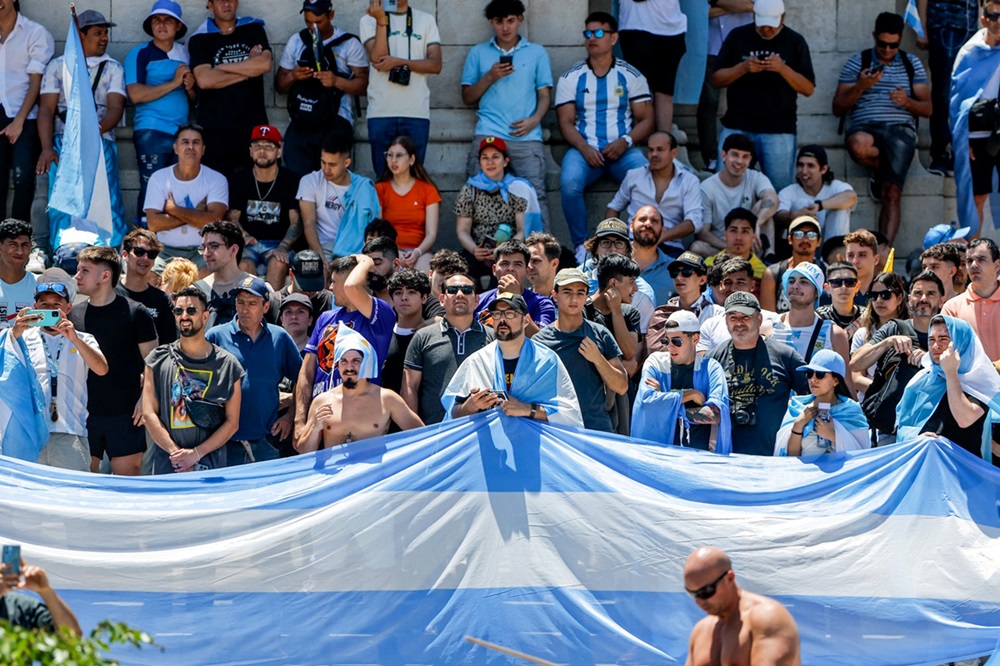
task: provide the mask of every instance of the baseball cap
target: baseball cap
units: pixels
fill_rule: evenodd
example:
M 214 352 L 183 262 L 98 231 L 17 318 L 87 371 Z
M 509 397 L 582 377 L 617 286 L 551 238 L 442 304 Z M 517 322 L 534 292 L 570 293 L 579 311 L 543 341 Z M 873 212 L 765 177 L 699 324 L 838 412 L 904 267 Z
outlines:
M 677 270 L 681 268 L 688 267 L 693 268 L 701 274 L 707 274 L 707 267 L 703 258 L 695 253 L 686 250 L 668 265 L 668 272 Z
M 815 227 L 817 231 L 821 231 L 821 226 L 816 218 L 808 215 L 803 215 L 795 218 L 789 225 L 789 233 L 793 231 L 797 228 L 804 225 L 811 225 Z
M 149 14 L 142 24 L 143 29 L 146 34 L 152 36 L 152 18 L 157 15 L 165 15 L 174 18 L 180 25 L 174 39 L 181 39 L 186 33 L 188 28 L 182 17 L 182 9 L 180 5 L 172 0 L 158 0 L 153 6 Z
M 969 227 L 957 228 L 951 225 L 941 223 L 930 228 L 926 234 L 923 241 L 923 248 L 926 249 L 938 244 L 965 238 L 971 230 Z
M 513 309 L 523 314 L 527 314 L 528 310 L 526 303 L 522 296 L 509 292 L 502 292 L 497 294 L 496 299 L 489 304 L 488 311 L 492 312 L 496 309 L 496 305 L 500 303 L 504 303 L 508 305 Z
M 262 278 L 248 275 L 236 286 L 235 291 L 244 291 L 260 297 L 266 300 L 269 298 L 270 294 L 266 283 Z
M 279 309 L 279 314 L 288 305 L 295 303 L 302 305 L 308 309 L 311 314 L 314 310 L 312 302 L 308 297 L 301 293 L 297 292 L 292 292 L 287 294 L 282 298 Z
M 787 269 L 782 277 L 782 283 L 783 291 L 787 290 L 789 280 L 792 276 L 797 275 L 804 277 L 812 283 L 816 289 L 817 299 L 822 292 L 825 279 L 824 273 L 821 268 L 815 264 L 810 262 L 800 262 L 793 268 Z
M 566 268 L 558 271 L 554 279 L 554 286 L 558 287 L 571 284 L 582 283 L 589 287 L 589 278 L 583 271 L 577 268 Z
M 481 141 L 479 145 L 478 154 L 480 154 L 488 147 L 494 147 L 506 156 L 509 156 L 508 149 L 505 141 L 498 137 L 492 136 L 488 136 Z
M 734 292 L 727 297 L 725 303 L 725 313 L 735 312 L 748 315 L 760 314 L 761 308 L 758 299 L 752 294 L 748 292 Z
M 260 125 L 253 128 L 250 141 L 265 140 L 273 142 L 278 146 L 281 146 L 282 138 L 280 131 L 276 127 L 269 125 Z
M 332 4 L 331 0 L 304 0 L 304 1 L 300 10 L 300 14 L 308 11 L 314 14 L 319 15 L 326 14 L 332 11 Z
M 619 218 L 613 217 L 602 221 L 597 225 L 595 236 L 599 238 L 610 236 L 617 236 L 629 241 L 629 226 Z
M 687 310 L 678 310 L 671 314 L 666 322 L 675 322 L 679 325 L 675 328 L 664 329 L 669 332 L 676 331 L 690 333 L 696 333 L 700 332 L 700 323 L 697 317 L 691 312 Z
M 36 297 L 44 293 L 55 293 L 66 298 L 71 302 L 75 299 L 77 288 L 75 281 L 66 271 L 60 268 L 49 268 L 42 272 L 37 279 L 34 295 Z M 65 293 L 61 293 L 64 289 Z
M 319 254 L 311 250 L 303 250 L 295 254 L 291 264 L 295 283 L 301 291 L 310 292 L 317 292 L 323 290 L 326 284 L 322 259 Z
M 828 156 L 825 149 L 817 144 L 808 144 L 801 147 L 798 152 L 798 157 L 811 157 L 817 160 L 819 167 L 828 166 Z
M 77 14 L 77 23 L 78 27 L 81 31 L 87 27 L 96 26 L 101 26 L 114 27 L 117 25 L 107 20 L 103 14 L 95 10 L 89 9 Z
M 781 18 L 785 12 L 785 6 L 783 0 L 755 0 L 754 7 L 754 17 L 756 26 L 778 28 L 781 24 Z
M 801 366 L 797 367 L 797 371 L 803 372 L 809 370 L 834 373 L 843 378 L 846 373 L 846 365 L 842 355 L 831 349 L 823 349 L 815 352 L 812 356 L 809 363 Z

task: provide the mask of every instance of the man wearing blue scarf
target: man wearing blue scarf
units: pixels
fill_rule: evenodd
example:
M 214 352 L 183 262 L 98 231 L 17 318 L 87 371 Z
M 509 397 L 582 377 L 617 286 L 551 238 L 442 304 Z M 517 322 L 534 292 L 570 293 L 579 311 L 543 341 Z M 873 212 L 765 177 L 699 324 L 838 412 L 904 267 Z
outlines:
M 664 340 L 668 345 L 667 351 L 653 352 L 645 362 L 632 416 L 632 436 L 665 444 L 687 446 L 729 455 L 732 450 L 728 388 L 724 370 L 718 361 L 699 356 L 696 352 L 700 326 L 698 318 L 690 311 L 680 310 L 670 315 L 665 325 Z M 710 444 L 712 425 L 718 425 L 715 447 Z
M 269 124 L 265 107 L 263 79 L 272 70 L 272 54 L 262 20 L 249 17 L 236 17 L 240 0 L 208 0 L 208 8 L 213 14 L 189 38 L 190 67 L 195 77 L 199 91 L 197 122 L 204 128 L 206 154 L 203 163 L 225 174 L 231 174 L 236 167 L 249 165 L 245 140 L 256 126 Z
M 952 133 L 959 227 L 969 227 L 974 234 L 979 230 L 982 219 L 982 208 L 988 194 L 993 190 L 992 181 L 998 158 L 985 150 L 988 139 L 988 130 L 985 137 L 969 125 L 971 106 L 981 98 L 998 98 L 1000 59 L 1000 2 L 990 0 L 984 4 L 980 21 L 984 27 L 963 46 L 957 57 L 952 75 L 949 114 Z

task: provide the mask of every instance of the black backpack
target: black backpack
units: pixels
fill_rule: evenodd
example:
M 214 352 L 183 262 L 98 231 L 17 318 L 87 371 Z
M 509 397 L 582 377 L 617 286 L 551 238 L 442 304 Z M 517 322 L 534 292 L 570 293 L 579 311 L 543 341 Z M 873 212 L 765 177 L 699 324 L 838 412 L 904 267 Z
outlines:
M 332 127 L 337 118 L 344 92 L 336 87 L 326 88 L 317 78 L 294 82 L 288 94 L 287 106 L 290 117 L 297 126 L 305 130 L 326 130 Z M 350 39 L 358 39 L 354 34 L 344 33 L 321 47 L 319 67 L 324 71 L 334 71 L 338 76 L 352 78 L 353 74 L 348 68 L 346 72 L 338 68 L 334 48 Z M 308 29 L 304 29 L 298 34 L 304 46 L 298 62 L 316 69 L 316 55 L 312 47 L 313 33 Z
M 891 349 L 878 360 L 872 384 L 866 392 L 861 407 L 871 427 L 882 434 L 893 434 L 896 429 L 896 406 L 901 400 L 905 387 L 921 368 L 912 365 L 905 356 L 898 354 L 895 349 Z M 915 349 L 918 344 L 918 336 L 909 321 L 899 320 L 891 320 L 896 323 L 899 335 L 905 335 L 911 338 Z

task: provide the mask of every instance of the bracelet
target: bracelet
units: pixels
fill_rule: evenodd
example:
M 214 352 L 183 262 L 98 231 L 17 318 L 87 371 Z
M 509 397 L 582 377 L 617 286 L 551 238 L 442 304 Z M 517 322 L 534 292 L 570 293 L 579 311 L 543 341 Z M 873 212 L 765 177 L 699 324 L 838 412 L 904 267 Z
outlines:
M 791 433 L 793 435 L 803 436 L 803 432 L 797 432 L 793 430 Z
M 389 26 L 389 22 L 388 21 L 384 23 L 378 22 L 377 25 L 383 27 L 387 27 Z
M 539 405 L 536 403 L 532 403 L 531 406 L 531 410 L 529 415 L 530 416 L 528 417 L 533 419 L 536 415 L 539 408 Z
M 193 450 L 198 456 L 198 457 L 199 462 L 202 458 L 202 456 L 198 450 L 197 446 L 196 445 L 193 449 Z

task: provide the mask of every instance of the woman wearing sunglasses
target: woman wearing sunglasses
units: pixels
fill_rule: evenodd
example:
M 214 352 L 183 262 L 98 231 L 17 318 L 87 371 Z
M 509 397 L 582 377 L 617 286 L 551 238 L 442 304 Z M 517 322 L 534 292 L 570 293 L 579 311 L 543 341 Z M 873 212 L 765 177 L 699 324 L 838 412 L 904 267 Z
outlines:
M 811 395 L 792 397 L 776 439 L 774 454 L 778 456 L 812 456 L 835 452 L 854 451 L 871 447 L 868 423 L 858 402 L 850 398 L 845 380 L 846 364 L 839 354 L 831 350 L 820 350 L 814 354 L 810 363 L 796 368 L 800 372 L 805 372 Z
M 881 273 L 872 280 L 869 291 L 869 299 L 859 321 L 859 326 L 851 340 L 851 356 L 865 344 L 869 342 L 876 331 L 892 319 L 905 320 L 910 317 L 905 283 L 901 277 L 894 273 Z M 866 389 L 871 385 L 874 374 L 874 366 L 865 373 L 854 372 L 852 376 L 858 395 L 858 399 L 862 400 Z

